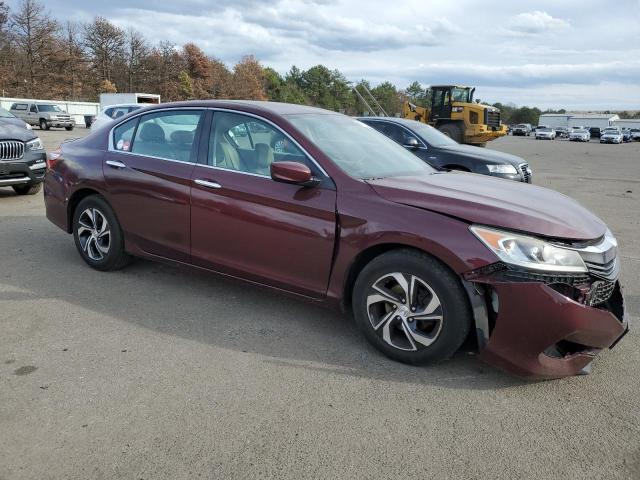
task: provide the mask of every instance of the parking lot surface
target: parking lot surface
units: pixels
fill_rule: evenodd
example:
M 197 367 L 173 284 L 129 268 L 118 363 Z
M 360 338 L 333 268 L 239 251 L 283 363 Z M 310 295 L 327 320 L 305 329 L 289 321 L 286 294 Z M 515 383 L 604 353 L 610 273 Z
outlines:
M 421 369 L 392 362 L 371 348 L 348 317 L 265 290 L 211 274 L 139 260 L 123 271 L 102 274 L 87 267 L 76 252 L 72 238 L 45 220 L 42 196 L 16 197 L 11 189 L 0 189 L 0 474 L 0 479 L 379 478 L 625 478 L 640 479 L 640 334 L 634 329 L 619 345 L 597 358 L 590 375 L 546 382 L 525 382 L 481 364 L 473 354 L 462 352 L 445 364 Z M 626 300 L 632 323 L 637 322 L 640 304 L 640 143 L 619 145 L 579 144 L 562 141 L 537 142 L 531 137 L 506 137 L 490 143 L 489 147 L 523 156 L 534 170 L 534 182 L 574 197 L 605 220 L 620 240 Z M 63 139 L 87 133 L 81 127 L 74 132 L 54 131 L 40 133 L 49 150 Z

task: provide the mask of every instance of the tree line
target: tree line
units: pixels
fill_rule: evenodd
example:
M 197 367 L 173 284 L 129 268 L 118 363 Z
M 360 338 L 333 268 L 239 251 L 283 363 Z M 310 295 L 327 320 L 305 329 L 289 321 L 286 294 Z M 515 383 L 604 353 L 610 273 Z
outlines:
M 178 46 L 166 40 L 153 45 L 134 29 L 123 29 L 101 16 L 88 23 L 56 21 L 39 0 L 23 0 L 12 11 L 5 1 L 0 1 L 0 96 L 83 101 L 96 101 L 101 93 L 130 92 L 158 93 L 166 101 L 212 98 L 220 99 L 233 98 L 279 101 L 312 105 L 349 114 L 361 114 L 366 109 L 352 89 L 365 85 L 389 115 L 400 115 L 405 99 L 419 106 L 430 106 L 426 88 L 416 80 L 403 90 L 387 81 L 373 87 L 366 79 L 353 84 L 338 70 L 320 64 L 303 71 L 294 65 L 284 76 L 271 68 L 262 66 L 254 56 L 248 54 L 230 68 L 219 59 L 208 55 L 194 43 Z M 541 111 L 535 108 L 500 105 L 504 123 L 536 123 Z

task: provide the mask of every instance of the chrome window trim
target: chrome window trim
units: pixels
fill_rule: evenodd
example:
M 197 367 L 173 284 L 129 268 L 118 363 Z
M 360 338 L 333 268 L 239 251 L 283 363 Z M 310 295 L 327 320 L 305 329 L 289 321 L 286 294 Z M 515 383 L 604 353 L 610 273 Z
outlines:
M 199 166 L 207 168 L 224 172 L 238 173 L 240 174 L 252 176 L 272 180 L 271 176 L 237 170 L 220 167 L 204 164 L 195 164 Z
M 223 112 L 249 116 L 266 123 L 272 126 L 287 138 L 303 152 L 320 171 L 326 177 L 331 179 L 331 177 L 309 152 L 280 127 L 273 122 L 259 115 L 244 111 L 219 107 L 164 107 L 166 108 L 155 109 L 148 111 L 140 112 L 115 125 L 109 130 L 108 151 L 133 155 L 137 155 L 130 152 L 125 152 L 115 149 L 113 143 L 113 134 L 115 129 L 125 123 L 146 114 L 165 111 L 180 110 L 202 110 L 203 112 L 208 110 L 214 112 L 218 111 Z M 139 155 L 150 158 L 204 166 L 230 172 L 237 172 L 257 176 L 264 178 L 270 178 L 272 177 L 229 169 L 225 169 L 208 165 L 204 165 L 196 162 L 186 162 L 145 155 Z

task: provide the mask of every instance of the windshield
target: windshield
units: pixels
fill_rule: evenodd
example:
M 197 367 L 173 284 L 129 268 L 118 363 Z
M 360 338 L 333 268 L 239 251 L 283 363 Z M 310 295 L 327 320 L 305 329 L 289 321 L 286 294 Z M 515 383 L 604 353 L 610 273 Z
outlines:
M 538 128 L 537 130 L 541 132 L 551 132 L 553 131 L 549 128 L 543 127 L 545 128 Z
M 469 99 L 470 89 L 468 88 L 457 88 L 457 87 L 452 89 L 452 95 L 453 101 L 468 103 L 470 103 Z
M 404 148 L 367 125 L 355 119 L 339 114 L 305 114 L 297 115 L 285 115 L 289 121 L 320 149 L 339 167 L 350 176 L 361 179 L 383 178 L 393 176 L 416 175 L 433 173 L 434 169 Z
M 429 144 L 432 146 L 437 147 L 456 146 L 458 143 L 438 130 L 426 124 L 419 122 L 412 122 L 413 124 L 409 127 Z
M 518 128 L 525 128 L 528 126 L 524 124 L 519 124 L 515 127 Z
M 575 128 L 574 133 L 590 133 L 587 130 L 583 129 L 576 129 Z
M 39 104 L 37 107 L 39 112 L 62 112 L 63 110 L 59 107 L 57 105 L 43 104 Z

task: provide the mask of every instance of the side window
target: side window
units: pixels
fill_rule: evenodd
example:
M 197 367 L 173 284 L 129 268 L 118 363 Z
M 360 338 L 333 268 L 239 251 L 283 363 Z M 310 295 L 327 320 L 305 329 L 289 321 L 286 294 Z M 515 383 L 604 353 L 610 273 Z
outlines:
M 384 132 L 386 136 L 390 138 L 396 142 L 402 145 L 405 143 L 406 136 L 406 132 L 403 128 L 396 125 L 386 124 L 384 128 Z
M 31 105 L 30 110 L 31 113 L 38 113 L 38 111 L 36 105 Z
M 26 111 L 28 106 L 27 104 L 15 104 L 11 108 L 19 111 Z
M 131 151 L 136 154 L 186 162 L 192 161 L 192 151 L 197 128 L 202 116 L 202 111 L 181 111 L 175 110 L 152 113 L 142 116 L 137 129 Z
M 115 150 L 127 152 L 130 151 L 133 136 L 138 119 L 136 118 L 124 123 L 115 128 L 113 134 L 113 143 Z
M 306 164 L 310 163 L 303 152 L 287 137 L 276 128 L 267 123 L 248 116 L 233 113 L 215 112 L 213 119 L 213 125 L 209 142 L 209 149 L 208 164 L 215 167 L 266 176 L 270 176 L 270 165 L 275 161 L 298 161 Z
M 113 108 L 109 108 L 104 111 L 104 112 L 106 116 L 113 118 Z

